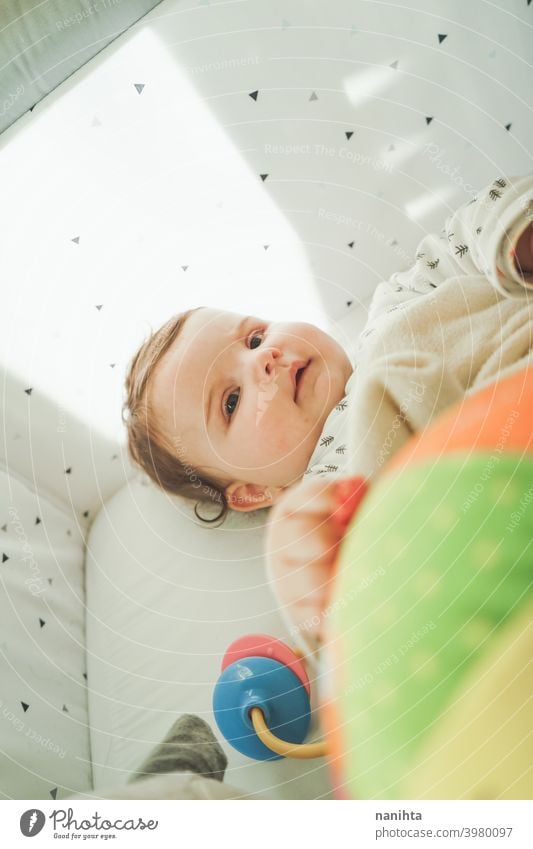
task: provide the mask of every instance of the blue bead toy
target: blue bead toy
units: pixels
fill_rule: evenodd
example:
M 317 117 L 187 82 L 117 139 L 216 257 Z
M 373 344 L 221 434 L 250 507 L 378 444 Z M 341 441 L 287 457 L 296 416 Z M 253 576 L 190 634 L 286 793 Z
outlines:
M 294 673 L 285 665 L 266 657 L 249 657 L 237 661 L 226 667 L 220 676 L 213 692 L 213 710 L 218 727 L 228 742 L 240 753 L 257 760 L 276 760 L 283 756 L 264 745 L 257 734 L 250 714 L 253 708 L 259 708 L 270 731 L 283 741 L 293 744 L 301 744 L 308 732 L 310 721 L 310 701 L 306 689 Z

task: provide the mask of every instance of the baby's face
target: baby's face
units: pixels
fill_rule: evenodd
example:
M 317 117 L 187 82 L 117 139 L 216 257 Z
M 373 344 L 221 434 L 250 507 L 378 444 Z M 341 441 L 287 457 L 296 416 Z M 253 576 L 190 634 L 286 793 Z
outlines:
M 342 398 L 352 367 L 344 349 L 331 337 L 313 325 L 302 323 L 275 323 L 209 308 L 201 308 L 190 315 L 178 336 L 156 367 L 152 382 L 152 399 L 159 421 L 180 459 L 229 483 L 240 481 L 264 486 L 283 487 L 296 482 L 304 473 L 329 413 Z

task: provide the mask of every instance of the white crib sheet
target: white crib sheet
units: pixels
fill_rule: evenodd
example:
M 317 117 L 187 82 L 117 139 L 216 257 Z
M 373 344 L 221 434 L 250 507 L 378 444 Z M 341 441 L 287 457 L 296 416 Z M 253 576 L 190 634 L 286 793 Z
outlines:
M 325 760 L 255 762 L 235 752 L 220 735 L 212 711 L 212 692 L 219 675 L 224 651 L 235 638 L 254 632 L 271 634 L 290 642 L 266 579 L 262 553 L 262 526 L 266 512 L 237 517 L 234 513 L 221 529 L 200 527 L 179 498 L 170 498 L 149 486 L 133 483 L 116 494 L 104 508 L 91 529 L 87 565 L 87 644 L 94 789 L 106 791 L 114 784 L 123 784 L 152 748 L 161 741 L 179 714 L 194 713 L 208 721 L 228 756 L 227 783 L 242 790 L 275 798 L 327 798 L 331 792 Z

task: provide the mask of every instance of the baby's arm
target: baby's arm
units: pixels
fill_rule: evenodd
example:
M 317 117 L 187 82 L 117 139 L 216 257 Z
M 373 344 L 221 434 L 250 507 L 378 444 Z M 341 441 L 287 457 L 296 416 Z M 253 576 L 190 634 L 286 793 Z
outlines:
M 475 274 L 484 274 L 492 285 L 505 296 L 522 297 L 533 291 L 533 269 L 531 263 L 531 239 L 533 215 L 533 175 L 526 176 L 497 178 L 471 201 L 458 209 L 446 222 L 445 233 L 460 273 Z
M 516 246 L 515 257 L 515 264 L 521 275 L 525 277 L 529 275 L 533 275 L 533 222 L 524 230 L 519 239 Z
M 289 489 L 271 511 L 267 528 L 266 539 L 267 573 L 281 612 L 287 623 L 293 640 L 307 653 L 319 647 L 324 623 L 324 613 L 328 603 L 339 545 L 345 529 L 366 491 L 366 483 L 359 477 L 341 479 L 317 476 L 304 479 Z
M 533 175 L 498 178 L 479 192 L 477 196 L 461 206 L 447 219 L 441 235 L 429 234 L 422 239 L 417 247 L 415 263 L 407 270 L 395 273 L 376 288 L 370 307 L 367 323 L 361 335 L 362 339 L 372 331 L 372 326 L 378 317 L 397 308 L 407 301 L 430 292 L 451 277 L 458 275 L 483 274 L 493 286 L 506 296 L 522 297 L 533 289 Z

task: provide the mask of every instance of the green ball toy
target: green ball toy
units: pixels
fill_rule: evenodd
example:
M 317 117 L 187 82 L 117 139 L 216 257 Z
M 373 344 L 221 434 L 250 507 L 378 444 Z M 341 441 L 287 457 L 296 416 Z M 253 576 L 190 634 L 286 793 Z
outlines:
M 340 796 L 367 799 L 533 798 L 532 752 L 531 747 L 533 678 L 533 458 L 529 441 L 522 449 L 515 441 L 495 452 L 488 443 L 473 450 L 460 445 L 435 457 L 414 455 L 407 466 L 396 465 L 373 483 L 342 542 L 333 595 L 328 608 L 326 650 L 329 687 L 324 713 L 332 772 Z M 531 421 L 530 394 L 522 392 L 515 408 Z M 455 424 L 467 413 L 472 426 L 472 409 L 464 405 L 451 416 Z M 480 415 L 488 411 L 478 404 Z

